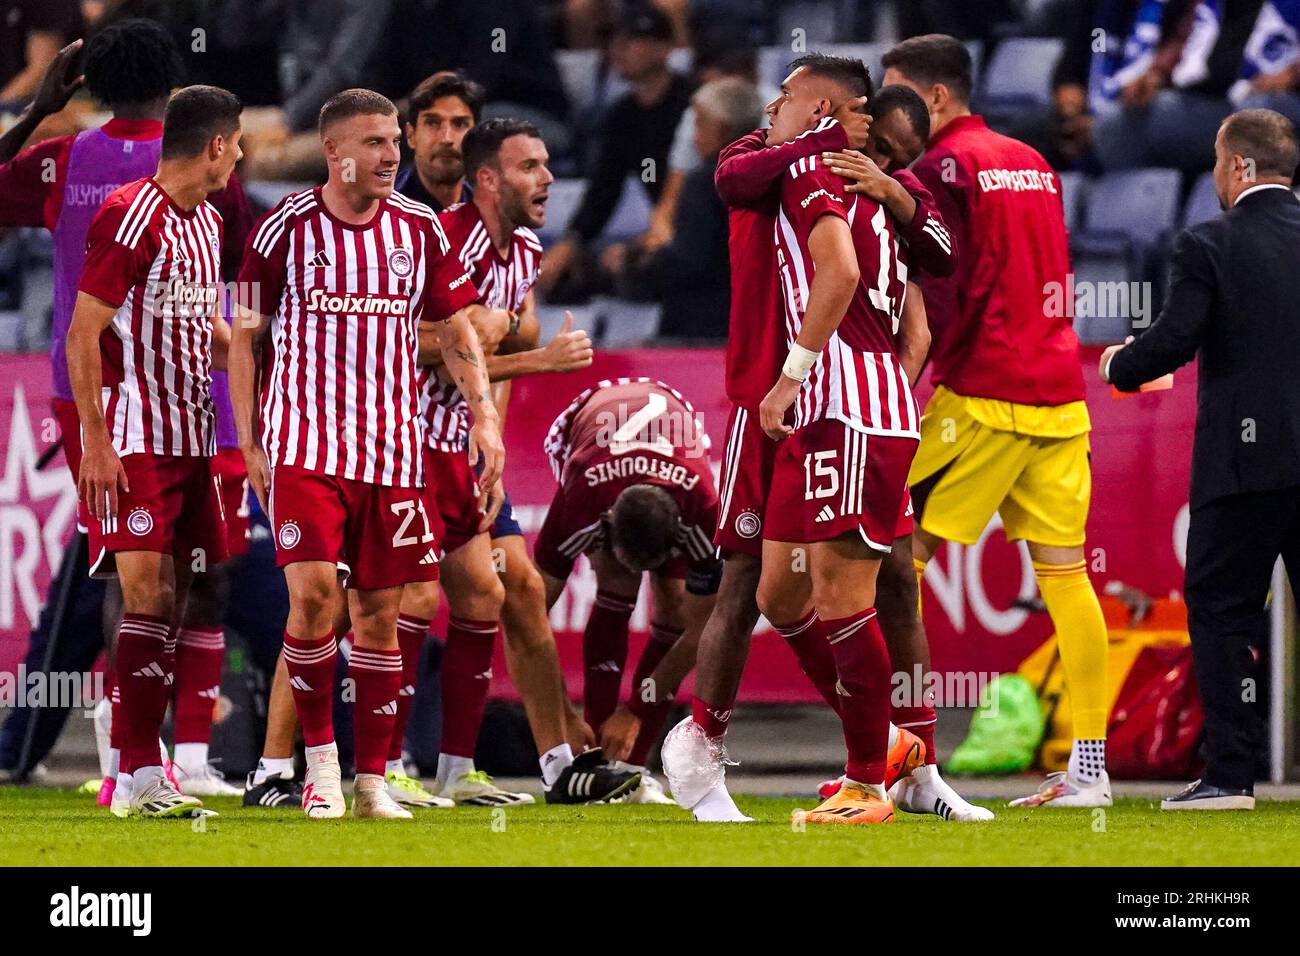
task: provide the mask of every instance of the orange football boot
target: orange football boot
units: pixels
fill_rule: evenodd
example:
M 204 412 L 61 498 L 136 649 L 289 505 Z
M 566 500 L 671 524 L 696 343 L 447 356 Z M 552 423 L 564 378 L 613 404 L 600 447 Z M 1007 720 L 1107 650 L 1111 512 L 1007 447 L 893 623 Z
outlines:
M 840 823 L 857 824 L 888 823 L 894 820 L 894 805 L 888 797 L 882 799 L 864 786 L 845 782 L 835 794 L 811 811 L 795 811 L 796 815 L 802 813 L 804 821 L 811 823 Z
M 897 737 L 890 749 L 887 758 L 884 786 L 887 791 L 899 780 L 905 778 L 925 761 L 926 747 L 919 737 L 904 728 L 897 728 Z M 843 777 L 823 782 L 818 789 L 819 799 L 827 800 L 839 791 Z

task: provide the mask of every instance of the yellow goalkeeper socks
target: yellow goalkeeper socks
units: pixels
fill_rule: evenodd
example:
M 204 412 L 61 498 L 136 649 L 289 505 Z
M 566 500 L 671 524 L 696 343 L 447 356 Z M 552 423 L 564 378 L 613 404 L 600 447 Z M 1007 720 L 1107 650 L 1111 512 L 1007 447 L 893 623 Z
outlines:
M 1033 565 L 1039 589 L 1054 625 L 1070 698 L 1075 739 L 1100 740 L 1105 738 L 1108 720 L 1107 666 L 1108 640 L 1104 616 L 1083 561 L 1067 565 L 1048 565 L 1034 561 Z

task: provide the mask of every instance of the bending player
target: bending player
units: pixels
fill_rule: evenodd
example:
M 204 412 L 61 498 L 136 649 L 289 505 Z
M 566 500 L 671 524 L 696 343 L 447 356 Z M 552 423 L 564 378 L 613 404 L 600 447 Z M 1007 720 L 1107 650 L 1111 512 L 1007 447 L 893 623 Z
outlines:
M 631 686 L 638 689 L 684 633 L 692 647 L 713 605 L 719 571 L 707 530 L 716 526 L 717 498 L 708 457 L 708 440 L 690 403 L 670 386 L 646 378 L 603 382 L 579 395 L 551 427 L 545 444 L 559 485 L 535 544 L 535 557 L 545 583 L 547 609 L 556 603 L 578 556 L 587 553 L 596 575 L 597 595 L 583 637 L 585 720 L 599 731 L 618 705 L 627 653 L 629 622 L 637 601 L 643 574 L 649 571 L 653 601 L 650 638 L 636 666 Z M 669 701 L 666 697 L 648 703 L 625 766 L 642 777 L 632 802 L 669 803 L 661 787 L 645 769 L 647 757 L 662 728 Z
M 495 637 L 504 616 L 507 658 L 537 744 L 548 802 L 583 802 L 615 796 L 637 785 L 634 773 L 601 767 L 597 755 L 574 756 L 569 727 L 580 724 L 568 700 L 539 576 L 528 556 L 519 527 L 509 512 L 500 478 L 481 488 L 465 450 L 469 407 L 459 388 L 434 373 L 425 373 L 422 396 L 428 445 L 424 454 L 432 493 L 428 505 L 445 527 L 442 581 L 451 609 L 442 666 L 443 729 L 435 795 L 400 771 L 401 740 L 409 705 L 399 700 L 399 722 L 390 745 L 390 793 L 407 805 L 431 805 L 434 795 L 457 803 L 490 806 L 533 803 L 531 794 L 505 791 L 475 767 L 473 759 L 488 690 Z M 507 383 L 518 375 L 572 370 L 590 365 L 592 352 L 586 334 L 565 328 L 547 347 L 518 350 L 522 340 L 536 342 L 537 324 L 531 289 L 538 272 L 542 247 L 533 230 L 543 224 L 551 176 L 545 145 L 533 125 L 499 118 L 474 126 L 463 138 L 464 168 L 474 187 L 471 200 L 446 209 L 438 218 L 490 311 L 484 338 L 490 353 L 504 337 L 512 354 L 490 356 L 486 366 L 492 380 Z M 409 585 L 404 595 L 399 623 L 406 687 L 413 685 L 420 649 L 439 602 L 436 584 Z M 583 780 L 581 792 L 569 782 Z M 510 613 L 502 615 L 510 594 Z
M 114 190 L 93 220 L 87 235 L 87 257 L 67 339 L 70 377 L 83 437 L 78 489 L 95 520 L 90 525 L 91 574 L 116 574 L 121 586 L 124 611 L 117 646 L 120 766 L 110 805 L 114 816 L 190 816 L 203 811 L 201 800 L 178 791 L 161 767 L 158 737 L 174 678 L 176 638 L 193 574 L 225 559 L 226 546 L 220 499 L 211 477 L 210 460 L 215 451 L 209 368 L 225 366 L 230 331 L 221 315 L 220 253 L 222 242 L 221 218 L 206 197 L 225 186 L 240 156 L 240 101 L 216 87 L 196 86 L 179 91 L 167 104 L 158 173 Z
M 343 572 L 355 641 L 348 665 L 355 692 L 354 728 L 356 763 L 353 810 L 356 817 L 411 818 L 388 794 L 384 775 L 403 669 L 396 626 L 404 584 L 437 579 L 438 566 L 434 526 L 426 508 L 417 377 L 418 342 L 436 340 L 451 375 L 471 404 L 475 420 L 468 437 L 471 457 L 484 457 L 486 480 L 495 481 L 504 455 L 471 312 L 478 293 L 429 207 L 393 194 L 401 134 L 394 105 L 378 93 L 354 88 L 332 96 L 321 109 L 319 129 L 330 175 L 324 186 L 288 195 L 254 230 L 240 274 L 240 314 L 232 340 L 231 390 L 239 438 L 252 486 L 267 509 L 291 600 L 283 651 L 308 754 L 302 806 L 310 818 L 339 817 L 345 810 L 332 718 L 332 688 L 337 647 L 334 616 L 337 573 Z M 255 413 L 256 356 L 273 321 L 272 364 L 263 379 L 261 416 Z
M 1108 806 L 1111 800 L 1104 750 L 1110 699 L 1106 687 L 1107 630 L 1084 560 L 1085 525 L 1090 501 L 1089 421 L 1078 341 L 1070 320 L 1044 309 L 1043 289 L 1064 287 L 1071 271 L 1059 177 L 1033 148 L 991 130 L 970 110 L 971 66 L 969 53 L 955 37 L 931 35 L 907 39 L 885 55 L 886 80 L 911 86 L 926 102 L 933 122 L 929 148 L 914 170 L 934 195 L 963 253 L 954 278 L 921 280 L 935 332 L 932 378 L 936 386 L 921 423 L 921 443 L 910 475 L 919 521 L 913 549 L 918 578 L 942 540 L 976 544 L 995 512 L 1000 514 L 1008 540 L 1026 540 L 1041 592 L 1057 634 L 1070 695 L 1075 737 L 1067 772 L 1052 774 L 1025 805 Z

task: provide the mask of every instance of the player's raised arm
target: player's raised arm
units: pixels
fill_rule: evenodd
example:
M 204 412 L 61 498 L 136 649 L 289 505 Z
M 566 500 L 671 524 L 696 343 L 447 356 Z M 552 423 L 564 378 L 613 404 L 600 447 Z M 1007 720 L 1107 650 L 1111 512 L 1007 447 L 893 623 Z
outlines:
M 79 497 L 86 502 L 91 514 L 98 519 L 115 516 L 118 509 L 117 489 L 129 490 L 126 474 L 113 444 L 105 421 L 102 400 L 102 374 L 100 337 L 115 315 L 118 308 L 84 292 L 79 291 L 67 337 L 67 358 L 72 390 L 82 428 L 83 457 L 77 481 Z
M 488 371 L 492 382 L 505 382 L 522 375 L 573 371 L 591 365 L 593 358 L 592 344 L 586 330 L 573 329 L 573 318 L 571 312 L 566 311 L 563 325 L 560 331 L 544 346 L 510 354 L 497 354 L 488 357 Z
M 759 130 L 742 137 L 725 147 L 720 154 L 714 177 L 715 186 L 720 196 L 728 206 L 746 206 L 755 204 L 765 196 L 794 161 L 824 152 L 842 150 L 865 143 L 870 118 L 854 109 L 864 98 L 842 104 L 843 111 L 825 119 L 814 129 L 788 142 L 771 147 L 767 146 L 765 131 Z M 844 123 L 838 122 L 843 114 Z

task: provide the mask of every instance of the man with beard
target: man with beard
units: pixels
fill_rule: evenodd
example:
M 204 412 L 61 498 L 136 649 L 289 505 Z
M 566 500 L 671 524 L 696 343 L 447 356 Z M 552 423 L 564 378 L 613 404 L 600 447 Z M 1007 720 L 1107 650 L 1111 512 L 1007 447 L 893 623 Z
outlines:
M 465 134 L 478 123 L 485 98 L 484 87 L 456 71 L 441 71 L 425 79 L 410 95 L 405 133 L 407 142 L 414 154 L 414 162 L 399 174 L 395 187 L 397 191 L 440 212 L 460 202 L 468 202 L 473 196 L 473 185 L 466 181 L 461 145 Z

